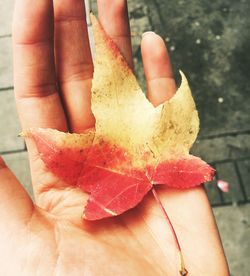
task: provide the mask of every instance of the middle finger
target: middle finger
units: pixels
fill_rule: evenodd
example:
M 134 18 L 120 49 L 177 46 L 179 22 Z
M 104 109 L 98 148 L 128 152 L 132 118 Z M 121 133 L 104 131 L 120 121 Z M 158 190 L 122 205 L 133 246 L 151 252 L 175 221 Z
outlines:
M 128 15 L 127 0 L 97 0 L 98 8 L 98 13 L 100 21 L 106 33 L 108 34 L 118 47 L 125 58 L 130 67 L 133 69 L 133 62 L 132 53 L 131 38 L 129 20 Z
M 93 66 L 88 35 L 84 2 L 83 0 L 54 0 L 55 34 L 55 44 L 56 62 L 57 76 L 63 99 L 71 131 L 79 133 L 83 132 L 87 128 L 94 126 L 94 118 L 92 114 L 90 106 L 91 84 L 93 73 Z

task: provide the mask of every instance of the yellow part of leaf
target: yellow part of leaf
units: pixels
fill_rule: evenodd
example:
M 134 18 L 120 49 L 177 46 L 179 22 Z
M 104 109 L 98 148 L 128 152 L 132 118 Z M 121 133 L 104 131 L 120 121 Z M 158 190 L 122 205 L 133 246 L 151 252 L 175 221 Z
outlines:
M 37 129 L 29 129 L 28 131 L 24 131 L 19 135 L 23 137 L 28 137 L 39 136 L 39 138 L 49 142 L 53 147 L 73 149 L 83 149 L 91 147 L 94 139 L 95 131 L 94 129 L 90 129 L 84 133 L 80 134 L 72 133 L 66 133 L 59 131 L 55 129 L 35 128 Z
M 94 144 L 99 143 L 103 140 L 107 141 L 112 145 L 118 145 L 126 150 L 133 158 L 133 165 L 141 169 L 150 164 L 155 165 L 162 160 L 173 159 L 173 156 L 188 154 L 189 150 L 197 136 L 199 128 L 199 119 L 188 83 L 183 73 L 181 71 L 182 82 L 174 97 L 155 108 L 147 99 L 141 89 L 132 71 L 127 64 L 124 58 L 115 44 L 106 34 L 97 19 L 92 15 L 92 20 L 96 49 L 94 76 L 92 84 L 92 110 L 96 119 L 96 132 Z

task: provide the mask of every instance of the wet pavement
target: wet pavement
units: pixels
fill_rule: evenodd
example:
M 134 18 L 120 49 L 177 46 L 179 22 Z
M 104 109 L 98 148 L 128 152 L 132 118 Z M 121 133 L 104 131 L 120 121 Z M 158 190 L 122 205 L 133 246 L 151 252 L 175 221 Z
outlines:
M 178 69 L 181 69 L 187 76 L 195 98 L 201 122 L 201 130 L 198 139 L 193 148 L 192 152 L 212 164 L 217 170 L 217 177 L 212 183 L 206 184 L 208 193 L 220 231 L 230 267 L 231 275 L 238 276 L 250 276 L 250 271 L 247 258 L 250 254 L 250 182 L 250 117 L 249 113 L 250 101 L 250 87 L 249 82 L 250 60 L 248 52 L 250 48 L 250 2 L 245 0 L 236 1 L 222 0 L 208 1 L 202 0 L 180 1 L 170 0 L 129 0 L 129 8 L 134 56 L 135 70 L 143 89 L 146 90 L 143 73 L 140 52 L 140 46 L 141 34 L 145 31 L 153 30 L 162 36 L 167 44 L 178 83 L 179 79 Z M 24 142 L 16 135 L 21 131 L 15 108 L 13 93 L 12 69 L 11 20 L 14 0 L 0 0 L 1 11 L 0 20 L 0 134 L 0 152 L 27 189 L 31 193 L 31 188 L 27 155 Z M 216 179 L 222 179 L 229 182 L 230 186 L 229 193 L 222 193 L 216 186 Z M 94 1 L 90 1 L 90 7 L 95 13 L 96 7 Z

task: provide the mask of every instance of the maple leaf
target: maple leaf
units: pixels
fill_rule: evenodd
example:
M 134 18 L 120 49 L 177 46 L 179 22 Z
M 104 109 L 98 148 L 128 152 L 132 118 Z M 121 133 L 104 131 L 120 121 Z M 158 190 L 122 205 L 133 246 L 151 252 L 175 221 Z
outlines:
M 40 156 L 50 171 L 69 184 L 77 186 L 90 194 L 84 213 L 84 219 L 95 220 L 120 214 L 137 205 L 154 185 L 159 184 L 181 189 L 193 187 L 212 179 L 215 171 L 200 158 L 190 155 L 189 151 L 197 136 L 199 128 L 199 119 L 188 83 L 183 73 L 181 85 L 174 96 L 168 101 L 156 107 L 149 102 L 143 93 L 133 73 L 113 41 L 109 38 L 96 18 L 92 16 L 93 27 L 96 49 L 94 76 L 92 84 L 92 102 L 91 107 L 96 120 L 95 128 L 80 134 L 63 133 L 52 129 L 36 129 L 25 131 L 24 135 L 31 137 L 35 140 Z

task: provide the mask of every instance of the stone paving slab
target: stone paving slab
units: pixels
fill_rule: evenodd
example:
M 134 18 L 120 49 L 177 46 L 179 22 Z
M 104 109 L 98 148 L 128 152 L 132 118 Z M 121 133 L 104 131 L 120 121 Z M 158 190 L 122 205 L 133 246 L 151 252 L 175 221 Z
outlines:
M 11 37 L 3 37 L 1 38 L 0 39 L 0 90 L 3 90 L 1 89 L 9 87 L 13 86 L 13 67 L 12 62 L 12 44 Z
M 225 193 L 222 193 L 222 203 L 231 203 L 235 204 L 238 202 L 242 202 L 245 200 L 241 185 L 240 184 L 236 169 L 235 168 L 235 164 L 232 162 L 227 162 L 225 163 L 216 165 L 217 174 L 217 178 L 228 182 L 229 184 L 229 192 Z
M 208 162 L 217 162 L 230 159 L 238 159 L 246 157 L 250 157 L 250 133 L 243 133 L 245 134 L 226 135 L 222 137 L 218 137 L 206 139 L 198 139 L 194 145 L 192 149 L 192 153 L 199 156 Z
M 0 91 L 0 152 L 5 152 L 12 151 L 21 150 L 25 148 L 23 139 L 18 137 L 19 132 L 20 133 L 21 129 L 16 109 L 13 90 L 7 90 L 3 91 Z
M 233 161 L 213 164 L 213 166 L 216 170 L 216 174 L 215 179 L 211 182 L 205 184 L 209 199 L 213 207 L 214 206 L 233 205 L 250 203 L 250 190 L 249 186 L 250 172 L 250 159 L 242 161 Z M 222 180 L 229 183 L 229 191 L 225 193 L 220 190 L 217 186 L 217 180 Z
M 250 168 L 250 160 L 242 160 L 244 161 L 239 161 L 238 164 L 239 171 L 241 175 L 241 180 L 243 184 L 245 189 L 245 193 L 248 200 L 250 200 Z
M 2 36 L 6 36 L 11 34 L 11 27 L 12 17 L 14 9 L 14 0 L 0 0 L 0 37 Z
M 250 133 L 243 133 L 236 135 L 228 135 L 221 137 L 197 140 L 191 152 L 195 155 L 199 156 L 214 166 L 217 172 L 216 178 L 213 182 L 206 184 L 206 187 L 210 201 L 214 206 L 226 204 L 234 204 L 248 202 L 250 197 L 249 181 L 250 177 L 249 161 L 250 159 Z M 217 188 L 216 181 L 220 179 L 228 182 L 230 186 L 228 193 L 223 193 Z
M 3 157 L 6 163 L 18 179 L 31 196 L 33 195 L 32 188 L 30 174 L 29 165 L 28 156 L 27 152 L 20 152 L 22 153 L 18 153 L 4 154 Z
M 210 182 L 205 184 L 206 191 L 210 202 L 213 206 L 220 206 L 222 203 L 222 198 L 221 193 L 218 187 L 217 186 L 217 181 L 215 178 L 214 180 Z
M 250 234 L 250 204 L 240 206 L 236 206 L 220 207 L 213 209 L 214 214 L 216 219 L 220 234 L 222 238 L 223 244 L 228 261 L 231 274 L 231 276 L 250 276 L 249 262 L 250 244 L 249 240 Z

